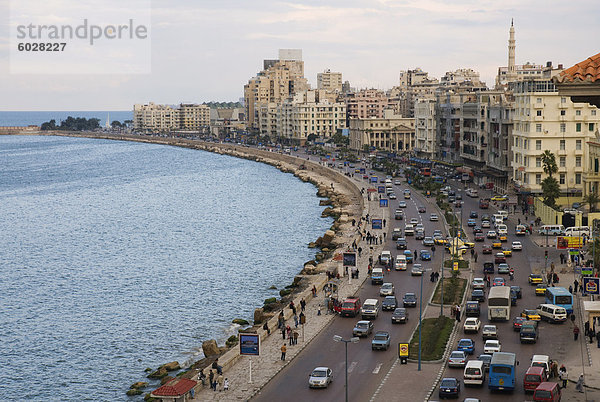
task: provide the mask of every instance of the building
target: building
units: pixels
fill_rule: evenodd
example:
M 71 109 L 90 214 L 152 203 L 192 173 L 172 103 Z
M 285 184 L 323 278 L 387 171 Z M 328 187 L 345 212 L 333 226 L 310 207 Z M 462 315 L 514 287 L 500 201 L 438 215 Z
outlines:
M 437 103 L 435 98 L 420 98 L 415 101 L 414 109 L 415 121 L 415 144 L 414 149 L 416 156 L 423 158 L 432 159 L 435 157 L 436 151 L 437 126 L 436 117 Z
M 210 126 L 210 107 L 206 105 L 194 104 L 180 104 L 179 109 L 179 125 L 177 129 L 187 131 L 199 131 L 206 127 Z
M 399 76 L 399 85 L 394 87 L 389 91 L 388 96 L 390 100 L 390 105 L 396 113 L 405 117 L 414 117 L 414 107 L 416 99 L 424 97 L 430 97 L 434 95 L 440 84 L 436 78 L 430 78 L 427 73 L 418 68 L 412 70 L 400 71 Z
M 197 381 L 185 378 L 175 378 L 151 392 L 150 395 L 155 400 L 163 402 L 182 402 L 191 401 L 194 399 L 195 389 L 199 386 Z
M 359 118 L 350 120 L 349 135 L 349 145 L 350 149 L 361 151 L 367 149 L 385 151 L 392 153 L 407 153 L 412 152 L 415 145 L 415 134 L 414 119 L 410 118 L 406 118 L 396 114 L 391 110 L 385 110 L 383 117 Z
M 323 90 L 334 92 L 342 93 L 342 73 L 338 72 L 332 72 L 328 69 L 321 73 L 317 73 L 317 88 Z
M 364 119 L 373 117 L 382 119 L 384 110 L 390 108 L 390 103 L 388 98 L 384 92 L 376 89 L 364 89 L 357 92 L 348 94 L 346 98 L 347 112 L 348 120 L 355 119 Z
M 208 105 L 192 104 L 180 104 L 177 108 L 167 105 L 159 105 L 151 102 L 147 104 L 134 104 L 133 119 L 134 131 L 151 131 L 158 132 L 181 131 L 202 131 L 210 126 L 210 109 Z
M 441 77 L 440 82 L 440 87 L 445 87 L 445 89 L 462 90 L 470 90 L 474 91 L 478 90 L 482 91 L 487 90 L 486 84 L 480 81 L 480 74 L 472 69 L 468 68 L 462 68 L 450 72 L 446 72 L 444 76 Z

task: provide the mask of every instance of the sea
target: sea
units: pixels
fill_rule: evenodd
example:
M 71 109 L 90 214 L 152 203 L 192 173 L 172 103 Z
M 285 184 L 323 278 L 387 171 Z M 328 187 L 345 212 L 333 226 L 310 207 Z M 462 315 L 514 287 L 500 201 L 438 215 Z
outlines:
M 216 338 L 220 344 L 239 328 L 231 323 L 234 318 L 252 319 L 254 309 L 288 285 L 316 252 L 306 247 L 329 228 L 333 220 L 322 217 L 315 187 L 269 165 L 201 151 L 169 146 L 118 141 L 46 136 L 0 136 L 0 307 L 0 365 L 3 369 L 0 400 L 55 401 L 89 400 L 94 401 L 142 400 L 124 395 L 134 381 L 147 381 L 145 369 L 178 360 L 183 367 L 202 357 L 202 341 Z M 147 392 L 161 385 L 153 381 Z
M 100 126 L 105 127 L 107 119 L 111 123 L 116 120 L 122 123 L 126 120 L 131 120 L 133 117 L 133 113 L 130 109 L 129 111 L 0 111 L 0 126 L 22 126 L 35 125 L 39 126 L 43 123 L 54 119 L 57 125 L 68 117 L 80 117 L 88 119 L 97 117 L 100 121 Z

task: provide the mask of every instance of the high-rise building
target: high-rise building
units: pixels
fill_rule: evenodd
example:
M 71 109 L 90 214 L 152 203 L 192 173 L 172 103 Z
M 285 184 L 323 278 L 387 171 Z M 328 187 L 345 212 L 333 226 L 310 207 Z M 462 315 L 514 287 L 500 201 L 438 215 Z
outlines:
M 332 91 L 337 92 L 342 92 L 342 73 L 338 72 L 332 72 L 328 69 L 323 72 L 317 74 L 317 88 L 320 89 Z
M 415 143 L 414 150 L 417 156 L 431 159 L 435 158 L 436 148 L 437 126 L 436 121 L 436 115 L 437 103 L 434 98 L 421 98 L 416 100 L 414 105 L 415 125 Z

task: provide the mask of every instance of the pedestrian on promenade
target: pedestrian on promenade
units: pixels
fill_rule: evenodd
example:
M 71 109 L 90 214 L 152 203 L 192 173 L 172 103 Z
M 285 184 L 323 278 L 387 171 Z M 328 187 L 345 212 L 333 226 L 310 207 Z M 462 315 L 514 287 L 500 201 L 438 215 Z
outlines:
M 224 383 L 224 387 L 223 385 L 224 391 L 228 391 L 229 389 L 229 382 L 228 378 L 225 378 Z
M 321 314 L 321 304 L 319 304 L 318 307 L 317 311 L 317 315 L 320 316 Z
M 478 254 L 476 251 L 474 254 L 474 262 L 477 263 L 478 255 Z
M 385 229 L 386 225 L 386 219 L 383 219 L 383 226 Z
M 584 324 L 584 335 L 587 337 L 589 334 L 589 330 L 590 326 L 589 325 L 589 321 L 586 321 Z
M 576 278 L 573 283 L 574 287 L 574 292 L 577 293 L 578 289 L 579 282 L 578 282 Z
M 578 339 L 578 335 L 579 337 L 580 330 L 577 325 L 574 325 L 573 332 L 574 337 L 574 341 L 577 341 Z
M 457 322 L 460 322 L 461 318 L 461 309 L 459 305 L 457 305 L 456 308 L 456 318 Z
M 219 374 L 217 378 L 217 382 L 219 390 L 220 393 L 223 389 L 224 382 L 224 378 L 222 374 Z M 215 386 L 215 390 L 216 392 L 216 388 Z
M 565 366 L 563 365 L 562 364 L 559 370 L 559 377 L 561 381 L 562 379 L 562 387 L 564 390 L 567 386 L 568 380 L 568 373 Z
M 289 307 L 292 311 L 295 316 L 296 313 L 296 308 L 293 301 L 294 300 L 290 301 Z
M 557 362 L 554 360 L 552 360 L 551 363 L 550 368 L 551 366 L 551 378 L 557 378 L 559 377 L 558 366 Z
M 212 370 L 209 370 L 209 380 L 210 388 L 213 389 L 214 389 L 216 384 L 214 380 L 214 374 Z
M 361 248 L 359 245 L 358 250 L 359 257 L 361 257 L 362 250 L 362 246 Z
M 282 339 L 285 340 L 286 334 L 286 328 L 283 326 L 281 327 Z
M 301 312 L 304 312 L 306 307 L 306 302 L 304 298 L 302 298 L 300 302 L 301 308 Z
M 386 232 L 383 232 L 383 241 L 381 243 L 382 245 L 384 240 L 385 242 L 386 237 Z
M 285 322 L 283 310 L 282 310 L 279 315 L 278 318 L 278 329 L 281 329 L 285 324 Z
M 589 343 L 593 343 L 593 341 L 596 335 L 595 332 L 594 328 L 590 328 L 589 333 L 588 331 L 589 339 Z
M 581 393 L 583 393 L 584 381 L 584 377 L 583 373 L 581 373 L 576 384 L 576 390 Z
M 312 290 L 312 295 L 313 297 L 317 297 L 317 290 L 315 285 L 313 285 Z
M 205 386 L 206 384 L 206 376 L 203 369 L 201 369 L 198 375 L 198 380 L 201 381 L 202 385 Z
M 438 281 L 439 279 L 440 274 L 441 273 L 437 272 L 435 274 L 435 280 Z
M 292 331 L 290 326 L 288 324 L 286 327 L 286 334 L 289 339 L 290 336 Z
M 212 369 L 215 369 L 217 374 L 222 374 L 222 365 L 221 367 L 218 363 L 218 357 L 212 364 Z
M 599 330 L 596 334 L 597 346 L 599 349 L 600 347 L 600 332 Z
M 299 336 L 298 332 L 297 331 L 293 331 L 293 344 L 296 345 L 297 345 L 298 336 Z
M 284 361 L 285 361 L 287 348 L 285 343 L 284 343 L 281 348 L 281 360 Z
M 263 326 L 263 331 L 264 329 L 267 333 L 267 335 L 270 335 L 270 330 L 268 326 L 268 322 L 266 320 Z
M 295 315 L 293 316 L 294 320 L 295 326 L 297 329 L 299 322 L 299 320 L 297 315 Z

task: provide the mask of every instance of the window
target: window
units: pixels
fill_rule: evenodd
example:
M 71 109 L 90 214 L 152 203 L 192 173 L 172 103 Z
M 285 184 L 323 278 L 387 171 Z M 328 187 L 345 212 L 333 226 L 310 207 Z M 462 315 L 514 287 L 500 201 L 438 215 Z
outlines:
M 594 131 L 594 123 L 590 123 L 588 124 L 589 126 L 589 131 Z
M 565 110 L 561 110 L 560 113 L 561 116 L 565 116 L 566 115 L 566 111 Z
M 560 174 L 559 177 L 559 184 L 565 184 L 565 174 Z
M 536 132 L 541 132 L 542 130 L 542 124 L 538 123 L 536 125 Z
M 536 174 L 536 176 L 535 180 L 536 184 L 541 184 L 541 174 Z
M 581 167 L 582 161 L 581 156 L 576 156 L 575 166 L 577 167 Z
M 539 168 L 540 166 L 541 168 L 541 157 L 536 157 L 536 162 L 535 166 Z
M 559 166 L 562 167 L 566 167 L 566 157 L 562 156 L 559 159 Z
M 541 150 L 542 144 L 542 140 L 536 140 L 536 144 L 535 146 L 536 148 L 534 149 L 538 150 Z
M 560 145 L 559 149 L 561 150 L 565 150 L 565 140 L 560 140 Z
M 541 115 L 542 117 L 542 112 L 541 110 L 537 110 L 536 112 L 536 116 L 540 117 Z
M 542 98 L 536 98 L 536 103 L 542 103 Z
M 565 97 L 561 97 L 561 102 L 562 104 L 566 103 L 566 98 Z
M 525 184 L 529 184 L 529 175 L 526 173 L 525 172 L 523 176 L 524 178 L 524 182 Z
M 581 114 L 581 110 L 576 110 L 576 116 L 580 116 Z
M 523 148 L 526 149 L 528 149 L 528 140 L 526 139 L 524 139 L 524 144 Z
M 576 132 L 581 132 L 581 123 L 576 123 Z
M 560 126 L 560 131 L 561 133 L 565 133 L 566 131 L 566 123 L 561 123 Z
M 581 184 L 581 173 L 576 173 L 575 176 L 575 184 Z
M 576 150 L 581 150 L 582 148 L 582 140 L 576 140 Z
M 596 110 L 591 110 L 591 114 L 592 116 L 596 116 Z

